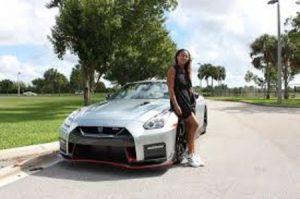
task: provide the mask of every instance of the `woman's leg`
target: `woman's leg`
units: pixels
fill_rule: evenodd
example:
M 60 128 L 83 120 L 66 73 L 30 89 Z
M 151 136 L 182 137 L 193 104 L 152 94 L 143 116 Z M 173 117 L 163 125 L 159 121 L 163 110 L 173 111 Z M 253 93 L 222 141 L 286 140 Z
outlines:
M 185 122 L 188 132 L 188 153 L 191 154 L 195 153 L 195 135 L 199 126 L 199 124 L 196 117 L 194 113 L 192 112 L 190 116 L 186 119 L 185 118 Z

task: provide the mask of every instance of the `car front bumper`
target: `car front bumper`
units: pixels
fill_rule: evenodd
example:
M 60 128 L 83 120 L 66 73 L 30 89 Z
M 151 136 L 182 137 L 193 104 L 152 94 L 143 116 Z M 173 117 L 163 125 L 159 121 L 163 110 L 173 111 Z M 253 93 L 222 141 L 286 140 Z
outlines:
M 125 133 L 121 133 L 120 135 L 99 135 L 83 134 L 78 128 L 74 128 L 70 133 L 67 128 L 60 127 L 60 153 L 65 157 L 74 160 L 99 161 L 104 161 L 109 160 L 97 157 L 97 159 L 89 158 L 76 158 L 74 155 L 76 146 L 93 146 L 110 148 L 123 150 L 127 160 L 122 162 L 122 165 L 126 165 L 131 167 L 138 166 L 143 166 L 147 164 L 155 164 L 162 165 L 169 164 L 173 160 L 175 148 L 176 127 L 151 130 L 145 130 L 140 123 L 136 122 L 129 125 L 125 128 Z M 118 161 L 110 160 L 111 162 L 118 163 Z M 140 163 L 144 165 L 139 165 Z

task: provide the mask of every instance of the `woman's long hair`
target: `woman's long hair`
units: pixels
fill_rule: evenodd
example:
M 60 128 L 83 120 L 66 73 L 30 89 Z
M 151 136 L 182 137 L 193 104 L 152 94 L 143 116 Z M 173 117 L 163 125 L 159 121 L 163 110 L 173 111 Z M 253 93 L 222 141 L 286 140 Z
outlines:
M 177 51 L 175 55 L 175 61 L 176 65 L 178 64 L 177 57 L 180 53 L 184 51 L 188 53 L 189 60 L 187 62 L 184 66 L 184 68 L 188 75 L 188 77 L 191 81 L 191 55 L 189 51 L 185 49 L 181 49 Z

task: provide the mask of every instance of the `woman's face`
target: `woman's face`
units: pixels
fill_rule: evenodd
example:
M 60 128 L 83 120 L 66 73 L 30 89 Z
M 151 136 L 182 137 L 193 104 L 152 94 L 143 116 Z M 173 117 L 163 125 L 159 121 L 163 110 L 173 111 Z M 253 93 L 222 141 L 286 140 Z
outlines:
M 187 63 L 189 60 L 190 59 L 189 54 L 187 51 L 182 51 L 178 54 L 177 58 L 177 62 L 179 65 L 183 65 Z

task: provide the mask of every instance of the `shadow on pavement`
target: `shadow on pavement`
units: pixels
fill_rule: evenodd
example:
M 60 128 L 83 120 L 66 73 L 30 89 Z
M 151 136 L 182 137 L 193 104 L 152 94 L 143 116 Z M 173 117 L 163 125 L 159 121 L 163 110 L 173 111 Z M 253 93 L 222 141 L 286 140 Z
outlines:
M 148 178 L 160 176 L 167 172 L 168 169 L 149 169 L 133 170 L 125 169 L 108 165 L 80 162 L 76 162 L 66 161 L 62 159 L 62 160 L 55 164 L 47 168 L 43 169 L 36 173 L 31 175 L 50 178 L 67 179 L 67 180 L 86 181 L 92 181 L 90 182 L 99 181 L 115 181 L 133 179 L 144 178 Z

